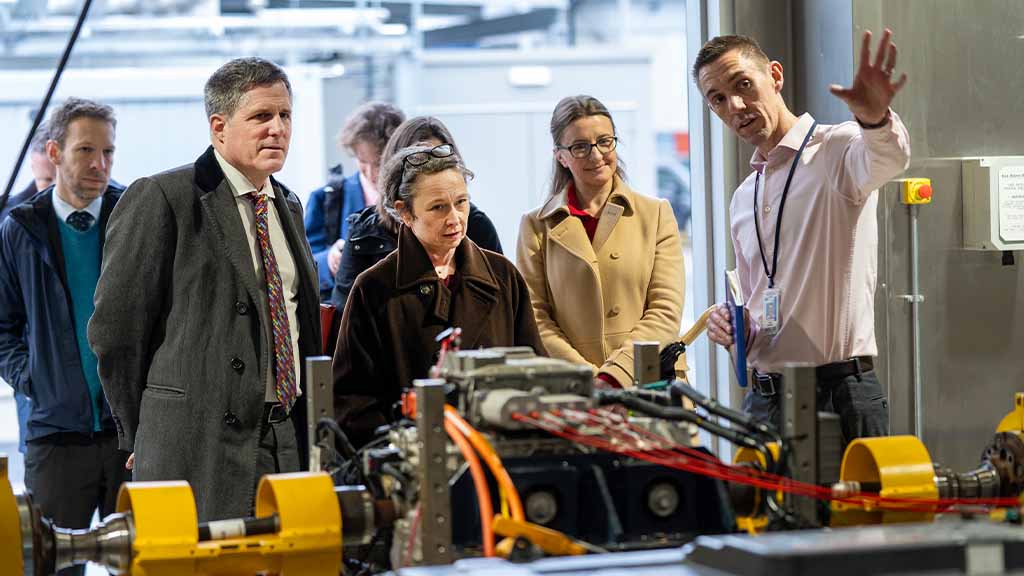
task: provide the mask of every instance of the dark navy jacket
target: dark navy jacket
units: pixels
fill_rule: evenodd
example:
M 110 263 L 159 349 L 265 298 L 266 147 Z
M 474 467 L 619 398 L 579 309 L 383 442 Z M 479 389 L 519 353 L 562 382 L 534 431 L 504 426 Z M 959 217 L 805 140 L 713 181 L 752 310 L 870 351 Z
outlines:
M 56 215 L 52 206 L 52 186 L 16 208 L 0 224 L 0 376 L 16 390 L 33 399 L 32 410 L 28 420 L 28 442 L 58 432 L 77 432 L 88 435 L 93 431 L 93 415 L 89 393 L 79 354 Z M 110 213 L 123 191 L 121 187 L 110 185 L 104 194 L 99 222 L 101 249 Z M 107 429 L 115 428 L 108 408 L 105 403 L 100 425 Z
M 365 208 L 365 200 L 358 171 L 344 178 L 340 191 L 330 184 L 312 191 L 307 202 L 304 222 L 306 233 L 318 270 L 319 288 L 322 302 L 329 298 L 334 285 L 334 280 L 327 263 L 327 258 L 330 248 L 337 240 L 348 237 L 348 216 Z M 329 213 L 337 214 L 337 221 L 327 222 Z M 330 209 L 331 202 L 337 202 L 340 209 Z

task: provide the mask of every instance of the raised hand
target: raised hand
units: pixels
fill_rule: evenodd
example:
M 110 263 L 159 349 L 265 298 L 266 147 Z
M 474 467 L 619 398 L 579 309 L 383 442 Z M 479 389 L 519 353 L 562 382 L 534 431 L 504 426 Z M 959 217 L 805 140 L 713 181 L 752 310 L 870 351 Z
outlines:
M 907 77 L 904 72 L 895 83 L 892 79 L 897 57 L 897 48 L 891 40 L 893 31 L 885 29 L 873 61 L 870 52 L 871 31 L 864 31 L 859 64 L 852 86 L 848 88 L 833 84 L 828 88 L 832 94 L 844 101 L 857 119 L 864 124 L 877 124 L 885 120 L 892 100 L 906 82 Z

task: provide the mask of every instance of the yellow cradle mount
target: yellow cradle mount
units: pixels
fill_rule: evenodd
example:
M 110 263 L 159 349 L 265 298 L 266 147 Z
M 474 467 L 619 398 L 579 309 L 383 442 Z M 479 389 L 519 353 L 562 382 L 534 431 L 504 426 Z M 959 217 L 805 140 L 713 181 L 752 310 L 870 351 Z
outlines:
M 335 576 L 341 572 L 342 524 L 340 508 L 331 478 L 325 473 L 294 473 L 262 477 L 257 490 L 256 517 L 264 517 L 279 514 L 280 530 L 276 536 L 278 551 L 274 574 L 304 576 Z
M 910 435 L 856 439 L 847 447 L 842 463 L 840 477 L 841 481 L 855 481 L 864 484 L 876 484 L 880 486 L 879 496 L 888 497 L 934 499 L 938 497 L 933 464 L 926 447 L 917 437 Z M 915 511 L 879 510 L 871 507 L 832 502 L 832 526 L 931 521 L 935 514 Z
M 341 572 L 341 524 L 340 509 L 330 477 L 322 473 L 297 473 L 262 477 L 257 491 L 256 512 L 257 518 L 278 514 L 280 529 L 278 533 L 198 542 L 198 520 L 192 491 L 186 482 L 125 483 L 119 493 L 117 511 L 131 513 L 134 529 L 131 569 L 132 576 L 251 576 L 258 573 L 285 576 L 335 576 Z
M 123 484 L 119 491 L 116 512 L 131 514 L 134 528 L 132 547 L 131 575 L 136 576 L 171 576 L 177 574 L 192 574 L 195 569 L 198 528 L 197 514 L 192 490 L 185 481 L 170 482 L 135 482 Z
M 1015 408 L 1002 419 L 996 430 L 997 433 L 1008 432 L 1013 432 L 1020 433 L 1024 432 L 1024 393 L 1017 393 L 1015 396 Z

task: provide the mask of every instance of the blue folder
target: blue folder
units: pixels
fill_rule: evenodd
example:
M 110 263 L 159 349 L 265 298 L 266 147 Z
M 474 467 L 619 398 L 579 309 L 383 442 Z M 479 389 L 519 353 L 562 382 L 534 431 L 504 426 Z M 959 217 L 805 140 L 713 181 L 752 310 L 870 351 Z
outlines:
M 725 272 L 726 278 L 726 298 L 732 317 L 732 323 L 734 343 L 733 350 L 733 360 L 737 381 L 741 388 L 747 388 L 747 358 L 745 336 L 746 332 L 743 297 L 735 270 Z

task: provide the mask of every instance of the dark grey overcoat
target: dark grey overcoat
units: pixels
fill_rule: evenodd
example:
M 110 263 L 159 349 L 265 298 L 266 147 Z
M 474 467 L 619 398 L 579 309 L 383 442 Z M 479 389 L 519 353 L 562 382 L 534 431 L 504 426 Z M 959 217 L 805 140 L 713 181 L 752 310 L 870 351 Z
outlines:
M 117 425 L 120 448 L 135 452 L 134 480 L 187 480 L 193 488 L 201 521 L 250 515 L 255 493 L 258 440 L 268 374 L 272 370 L 271 331 L 263 281 L 257 278 L 234 197 L 211 147 L 194 163 L 133 182 L 110 217 L 95 308 L 88 330 L 90 344 L 97 356 L 101 382 Z M 320 332 L 317 276 L 304 231 L 301 203 L 287 188 L 273 180 L 276 206 L 298 270 L 300 282 L 298 309 L 301 357 L 319 354 Z M 303 401 L 292 414 L 298 433 L 301 461 L 306 463 Z

